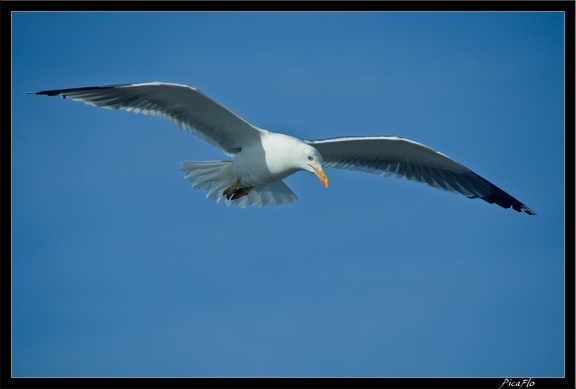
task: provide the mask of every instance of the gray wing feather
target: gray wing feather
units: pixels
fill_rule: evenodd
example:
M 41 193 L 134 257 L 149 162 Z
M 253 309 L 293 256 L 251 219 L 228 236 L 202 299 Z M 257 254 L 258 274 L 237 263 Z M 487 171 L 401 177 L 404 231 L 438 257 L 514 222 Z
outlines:
M 261 133 L 266 131 L 257 128 L 236 115 L 226 108 L 207 97 L 195 88 L 184 85 L 158 82 L 130 84 L 30 92 L 39 95 L 58 96 L 83 102 L 87 104 L 109 109 L 119 109 L 138 113 L 156 115 L 168 120 L 214 145 L 230 155 L 237 153 L 248 143 L 259 140 Z
M 494 203 L 505 208 L 511 207 L 518 212 L 522 211 L 531 215 L 535 214 L 532 210 L 504 191 L 459 163 L 445 155 L 431 148 L 417 142 L 398 137 L 351 137 L 309 141 L 306 142 L 318 150 L 324 159 L 324 167 L 362 171 L 377 174 L 383 176 L 390 176 L 417 181 L 439 189 L 460 193 L 469 198 L 480 198 L 490 203 Z

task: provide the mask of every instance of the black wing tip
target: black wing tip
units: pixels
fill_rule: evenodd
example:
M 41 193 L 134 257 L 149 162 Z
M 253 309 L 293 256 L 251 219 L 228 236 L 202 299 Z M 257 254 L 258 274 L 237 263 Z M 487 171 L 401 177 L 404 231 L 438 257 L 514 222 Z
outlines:
M 50 96 L 57 96 L 66 91 L 68 90 L 48 90 L 46 91 L 41 91 L 25 92 L 25 94 L 43 95 Z
M 523 212 L 529 215 L 536 215 L 536 213 L 526 206 L 510 196 L 507 193 L 503 192 L 506 196 L 512 199 L 498 197 L 494 196 L 488 197 L 483 197 L 481 198 L 491 204 L 496 204 L 506 209 L 511 208 L 518 212 Z
M 92 90 L 111 89 L 129 86 L 135 84 L 117 84 L 115 85 L 96 86 L 88 87 L 71 88 L 65 89 L 47 90 L 41 91 L 27 92 L 24 94 L 30 94 L 52 96 L 61 96 L 64 98 L 66 98 L 65 94 Z
M 529 215 L 536 215 L 536 213 L 529 208 L 523 205 L 522 206 L 520 209 L 521 210 L 516 210 L 520 212 L 521 211 Z
M 481 199 L 491 204 L 495 204 L 501 207 L 506 209 L 511 208 L 518 212 L 523 212 L 529 215 L 535 215 L 537 214 L 528 207 L 518 200 L 506 192 L 495 185 L 491 183 L 475 173 L 472 173 L 477 177 L 489 185 L 490 189 L 487 193 L 478 195 Z
M 529 215 L 536 215 L 536 213 L 529 208 L 522 204 L 518 205 L 514 204 L 510 206 L 515 210 L 518 212 L 523 212 Z

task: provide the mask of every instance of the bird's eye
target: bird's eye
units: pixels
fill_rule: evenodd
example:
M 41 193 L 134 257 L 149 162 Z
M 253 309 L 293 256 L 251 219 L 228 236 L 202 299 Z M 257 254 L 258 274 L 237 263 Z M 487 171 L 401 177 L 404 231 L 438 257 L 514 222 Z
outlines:
M 314 158 L 312 156 L 308 156 L 308 160 L 311 161 L 313 161 Z

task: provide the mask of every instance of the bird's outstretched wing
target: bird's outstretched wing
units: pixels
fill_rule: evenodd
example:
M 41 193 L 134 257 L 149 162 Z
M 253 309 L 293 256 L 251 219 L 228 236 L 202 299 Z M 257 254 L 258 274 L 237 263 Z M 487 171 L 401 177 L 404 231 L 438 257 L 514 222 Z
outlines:
M 530 215 L 536 215 L 531 209 L 498 187 L 447 156 L 425 145 L 406 139 L 398 137 L 346 137 L 321 140 L 307 141 L 320 152 L 324 160 L 324 167 L 328 167 L 363 171 L 380 175 L 403 178 L 424 183 L 436 188 L 460 193 L 469 198 L 480 198 L 490 203 L 495 203 L 504 208 L 512 207 L 516 211 L 522 211 Z
M 29 92 L 33 94 L 55 96 L 81 101 L 87 104 L 110 109 L 118 109 L 140 113 L 160 116 L 216 146 L 229 155 L 237 153 L 248 143 L 259 140 L 260 134 L 264 131 L 250 124 L 229 110 L 206 96 L 195 88 L 179 84 L 156 82 L 129 84 Z

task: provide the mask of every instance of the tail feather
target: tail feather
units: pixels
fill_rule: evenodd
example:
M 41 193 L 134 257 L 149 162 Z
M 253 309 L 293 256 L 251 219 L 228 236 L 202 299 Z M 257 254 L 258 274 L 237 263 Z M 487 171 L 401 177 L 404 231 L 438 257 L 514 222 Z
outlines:
M 228 206 L 234 203 L 240 207 L 254 206 L 258 207 L 267 206 L 274 206 L 295 201 L 297 197 L 282 181 L 278 181 L 264 185 L 254 187 L 249 194 L 240 198 L 233 200 L 228 200 L 223 194 L 224 190 L 234 184 L 236 180 L 233 170 L 233 161 L 202 161 L 200 162 L 181 162 L 181 169 L 185 175 L 185 179 L 192 183 L 192 187 L 199 190 L 208 192 L 206 197 L 214 200 L 218 202 L 223 201 Z

